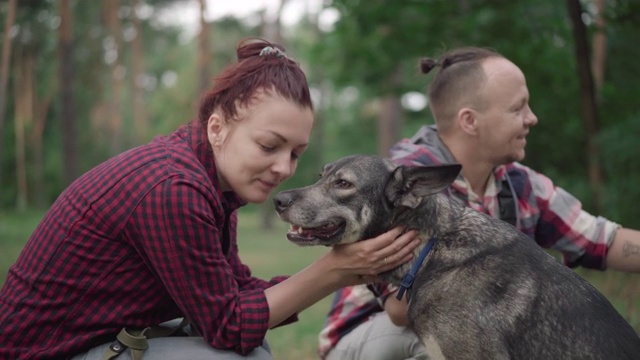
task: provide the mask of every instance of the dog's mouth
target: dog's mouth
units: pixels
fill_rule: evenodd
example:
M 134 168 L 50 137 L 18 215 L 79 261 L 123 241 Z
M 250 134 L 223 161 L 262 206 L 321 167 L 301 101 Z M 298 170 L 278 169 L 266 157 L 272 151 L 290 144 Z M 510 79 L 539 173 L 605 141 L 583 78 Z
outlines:
M 290 228 L 287 234 L 287 238 L 291 241 L 300 245 L 329 245 L 337 242 L 336 239 L 345 231 L 345 220 L 334 220 L 336 221 L 331 221 L 319 227 L 307 228 L 292 224 L 290 224 Z

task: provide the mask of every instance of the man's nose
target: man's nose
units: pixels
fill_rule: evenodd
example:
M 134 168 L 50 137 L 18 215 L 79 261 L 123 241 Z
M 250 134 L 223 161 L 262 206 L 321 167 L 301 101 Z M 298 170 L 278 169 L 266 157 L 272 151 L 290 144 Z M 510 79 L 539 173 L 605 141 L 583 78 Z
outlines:
M 527 116 L 526 123 L 529 126 L 534 126 L 538 123 L 538 119 L 537 117 L 529 107 L 529 115 Z

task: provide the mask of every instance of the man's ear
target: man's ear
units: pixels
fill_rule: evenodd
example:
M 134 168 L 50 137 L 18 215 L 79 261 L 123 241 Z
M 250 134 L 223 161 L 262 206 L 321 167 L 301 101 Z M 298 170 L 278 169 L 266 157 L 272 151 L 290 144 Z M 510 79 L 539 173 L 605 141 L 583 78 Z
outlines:
M 456 119 L 461 129 L 466 133 L 473 136 L 477 135 L 478 120 L 476 111 L 468 107 L 464 107 L 458 111 Z
M 412 208 L 416 208 L 425 196 L 431 195 L 442 191 L 452 184 L 458 175 L 462 167 L 460 164 L 445 164 L 447 165 L 425 166 L 400 166 L 394 170 L 387 183 L 385 190 L 385 195 L 390 202 L 397 206 L 404 206 Z

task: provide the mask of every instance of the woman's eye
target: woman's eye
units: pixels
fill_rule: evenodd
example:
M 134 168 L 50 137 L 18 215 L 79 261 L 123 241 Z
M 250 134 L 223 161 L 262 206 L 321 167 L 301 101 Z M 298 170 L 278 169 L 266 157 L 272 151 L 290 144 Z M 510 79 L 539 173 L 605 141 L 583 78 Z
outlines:
M 335 186 L 341 189 L 347 189 L 352 187 L 352 184 L 345 180 L 344 180 L 341 179 L 336 181 Z
M 267 152 L 271 152 L 275 151 L 276 147 L 263 145 L 261 143 L 260 147 L 263 151 Z

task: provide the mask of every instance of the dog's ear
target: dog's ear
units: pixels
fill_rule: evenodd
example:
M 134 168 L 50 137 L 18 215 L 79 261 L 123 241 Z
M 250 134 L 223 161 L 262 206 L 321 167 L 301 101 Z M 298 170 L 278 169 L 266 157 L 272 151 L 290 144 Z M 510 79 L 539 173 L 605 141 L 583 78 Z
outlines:
M 423 197 L 440 192 L 447 188 L 454 181 L 461 170 L 462 166 L 458 164 L 446 164 L 448 165 L 425 166 L 400 166 L 394 170 L 387 183 L 385 190 L 385 195 L 390 202 L 397 206 L 406 206 L 412 208 L 417 207 L 422 200 Z

